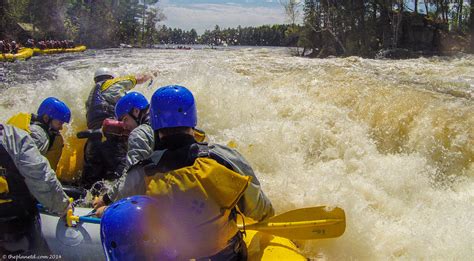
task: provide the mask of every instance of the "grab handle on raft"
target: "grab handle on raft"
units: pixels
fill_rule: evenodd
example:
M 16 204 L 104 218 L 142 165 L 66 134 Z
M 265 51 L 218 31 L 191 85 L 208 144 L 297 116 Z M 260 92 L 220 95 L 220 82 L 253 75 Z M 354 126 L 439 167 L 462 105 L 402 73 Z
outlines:
M 74 216 L 73 213 L 72 209 L 69 209 L 66 218 L 66 222 L 68 227 L 72 227 L 73 225 L 72 221 L 73 222 L 80 222 L 87 223 L 100 224 L 101 219 L 99 218 L 90 217 L 86 216 Z
M 88 129 L 90 130 L 86 130 L 78 132 L 77 131 L 76 137 L 79 139 L 101 139 L 103 135 L 101 129 Z

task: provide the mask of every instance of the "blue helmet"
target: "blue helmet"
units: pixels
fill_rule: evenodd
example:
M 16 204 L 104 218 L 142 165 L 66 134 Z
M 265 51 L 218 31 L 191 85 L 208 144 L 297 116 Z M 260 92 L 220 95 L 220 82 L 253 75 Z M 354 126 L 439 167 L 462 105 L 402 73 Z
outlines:
M 194 98 L 191 92 L 186 87 L 175 85 L 171 85 L 169 86 L 161 87 L 154 93 L 151 99 L 151 107 L 150 111 L 151 121 L 151 125 L 154 130 L 165 128 L 180 127 L 195 127 L 197 124 L 197 112 Z
M 158 219 L 157 202 L 154 198 L 147 196 L 134 196 L 120 200 L 114 203 L 107 208 L 101 220 L 100 231 L 101 241 L 107 260 L 160 260 L 157 246 L 159 242 L 158 237 L 158 227 L 155 225 Z
M 41 103 L 38 109 L 37 113 L 40 118 L 44 115 L 48 115 L 51 119 L 55 119 L 64 122 L 69 123 L 70 121 L 71 116 L 71 112 L 67 105 L 63 102 L 56 98 L 52 97 L 48 97 Z
M 124 115 L 129 113 L 135 108 L 139 109 L 140 110 L 146 109 L 149 105 L 149 103 L 145 96 L 140 93 L 136 92 L 129 92 L 118 101 L 115 107 L 115 114 L 117 119 L 121 119 Z

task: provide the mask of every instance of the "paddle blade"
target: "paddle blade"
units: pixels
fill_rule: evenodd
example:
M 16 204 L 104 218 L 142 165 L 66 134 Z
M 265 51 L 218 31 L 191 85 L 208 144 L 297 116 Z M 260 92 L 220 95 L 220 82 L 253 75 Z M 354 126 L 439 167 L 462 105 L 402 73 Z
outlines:
M 340 236 L 345 232 L 345 212 L 340 208 L 328 209 L 323 206 L 320 207 L 316 207 L 297 209 L 275 216 L 264 222 L 257 223 L 246 226 L 246 229 L 255 230 L 286 238 L 298 240 L 332 238 Z

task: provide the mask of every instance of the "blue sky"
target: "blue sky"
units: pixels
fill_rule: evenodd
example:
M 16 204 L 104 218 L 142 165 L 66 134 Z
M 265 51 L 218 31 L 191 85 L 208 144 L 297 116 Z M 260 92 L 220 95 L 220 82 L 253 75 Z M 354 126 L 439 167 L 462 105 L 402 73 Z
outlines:
M 173 27 L 189 30 L 192 28 L 196 29 L 199 34 L 203 33 L 205 29 L 213 29 L 217 23 L 222 28 L 242 26 L 257 26 L 267 24 L 281 24 L 287 22 L 283 7 L 280 5 L 279 0 L 186 0 L 160 0 L 159 5 L 168 19 L 160 23 L 169 27 Z
M 173 28 L 179 28 L 187 30 L 194 28 L 199 34 L 203 33 L 205 29 L 213 29 L 216 24 L 223 28 L 242 26 L 257 26 L 267 24 L 282 24 L 288 22 L 283 8 L 280 3 L 280 0 L 160 0 L 158 5 L 162 8 L 167 19 L 160 23 Z M 418 0 L 419 4 L 418 8 L 420 12 L 425 13 L 425 8 L 422 0 Z M 405 0 L 407 7 L 413 9 L 415 0 Z M 305 1 L 299 0 L 300 4 Z M 303 19 L 300 14 L 299 20 Z

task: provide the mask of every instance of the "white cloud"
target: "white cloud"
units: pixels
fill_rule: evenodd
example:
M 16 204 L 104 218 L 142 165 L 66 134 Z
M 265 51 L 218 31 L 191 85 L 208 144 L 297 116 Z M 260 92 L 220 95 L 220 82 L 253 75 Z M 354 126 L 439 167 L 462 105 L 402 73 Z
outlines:
M 167 19 L 161 23 L 169 27 L 189 30 L 195 28 L 199 34 L 203 33 L 205 29 L 212 29 L 218 24 L 221 28 L 236 27 L 240 24 L 242 27 L 249 26 L 257 26 L 267 24 L 281 24 L 286 22 L 286 19 L 283 8 L 257 7 L 247 7 L 237 4 L 207 4 L 173 5 L 167 1 L 160 4 L 163 9 Z

